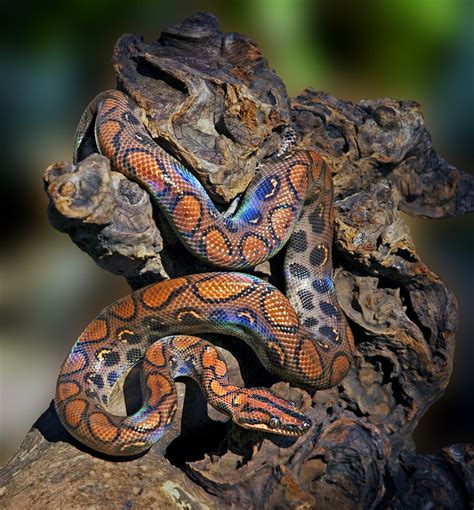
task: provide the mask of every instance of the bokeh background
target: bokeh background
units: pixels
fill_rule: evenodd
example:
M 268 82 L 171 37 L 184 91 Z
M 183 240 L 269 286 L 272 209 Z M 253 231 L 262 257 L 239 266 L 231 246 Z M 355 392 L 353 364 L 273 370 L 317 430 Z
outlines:
M 40 413 L 47 407 L 53 395 L 58 369 L 77 336 L 98 311 L 129 290 L 122 279 L 99 269 L 89 257 L 49 225 L 46 212 L 47 200 L 42 187 L 42 173 L 48 164 L 71 157 L 73 135 L 80 116 L 88 101 L 101 90 L 114 87 L 115 79 L 110 60 L 114 43 L 123 32 L 142 34 L 148 42 L 158 37 L 161 30 L 198 11 L 211 11 L 220 18 L 223 30 L 243 33 L 254 39 L 289 89 L 290 95 L 295 95 L 308 85 L 348 100 L 388 97 L 417 100 L 423 106 L 426 122 L 440 154 L 455 165 L 468 171 L 474 169 L 474 2 L 451 0 L 312 0 L 173 1 L 73 0 L 24 3 L 9 2 L 2 16 L 2 44 L 0 48 L 0 95 L 1 107 L 0 138 L 4 143 L 0 155 L 0 194 L 3 220 L 0 270 L 0 462 L 9 457 Z M 452 443 L 474 441 L 474 340 L 473 279 L 472 275 L 474 222 L 472 216 L 434 222 L 407 218 L 420 256 L 458 297 L 460 318 L 454 372 L 444 397 L 431 408 L 419 424 L 414 440 L 421 452 L 433 452 Z

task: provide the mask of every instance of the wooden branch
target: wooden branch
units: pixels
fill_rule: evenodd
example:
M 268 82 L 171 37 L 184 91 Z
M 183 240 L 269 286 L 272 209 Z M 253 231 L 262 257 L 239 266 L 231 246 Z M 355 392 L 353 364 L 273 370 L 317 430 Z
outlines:
M 163 32 L 157 41 L 148 45 L 132 34 L 121 37 L 115 47 L 113 61 L 119 84 L 143 109 L 143 120 L 158 143 L 195 171 L 216 201 L 225 204 L 248 186 L 258 162 L 279 146 L 284 126 L 291 123 L 304 145 L 315 147 L 333 162 L 336 193 L 335 279 L 338 297 L 355 333 L 357 349 L 354 366 L 345 380 L 335 388 L 311 395 L 278 382 L 273 388 L 298 402 L 316 425 L 298 440 L 253 433 L 226 423 L 212 411 L 207 419 L 205 403 L 189 385 L 181 421 L 168 437 L 145 455 L 125 462 L 101 457 L 73 441 L 60 425 L 52 405 L 32 428 L 17 453 L 1 471 L 0 505 L 5 508 L 81 507 L 142 508 L 158 507 L 221 508 L 229 504 L 241 508 L 460 508 L 474 504 L 474 447 L 458 444 L 433 455 L 417 455 L 411 434 L 430 405 L 442 395 L 451 374 L 457 319 L 456 299 L 419 258 L 400 212 L 431 218 L 452 217 L 474 209 L 474 179 L 441 159 L 433 148 L 418 104 L 409 101 L 373 100 L 355 104 L 309 89 L 290 101 L 281 80 L 271 71 L 255 43 L 242 35 L 222 33 L 216 17 L 200 13 Z M 143 189 L 110 169 L 109 161 L 95 153 L 92 137 L 80 148 L 83 159 L 77 166 L 63 162 L 50 166 L 45 173 L 45 187 L 50 199 L 50 220 L 103 268 L 126 277 L 134 288 L 167 277 L 212 269 L 186 253 Z M 241 371 L 245 385 L 276 382 L 267 375 L 250 350 L 231 339 L 223 339 L 235 381 Z M 256 269 L 256 275 L 281 283 L 281 257 Z M 133 379 L 126 386 L 135 390 Z

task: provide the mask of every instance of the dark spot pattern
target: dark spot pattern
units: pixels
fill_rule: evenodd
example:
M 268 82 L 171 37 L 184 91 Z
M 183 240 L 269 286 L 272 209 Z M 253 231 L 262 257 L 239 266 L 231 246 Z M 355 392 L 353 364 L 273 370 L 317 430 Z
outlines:
M 318 325 L 319 321 L 317 318 L 313 317 L 309 317 L 305 319 L 303 323 L 304 327 L 309 329 L 312 328 L 316 327 Z
M 310 255 L 310 262 L 313 266 L 317 267 L 321 265 L 325 261 L 326 257 L 326 249 L 323 245 L 319 245 L 312 249 Z
M 95 374 L 94 376 L 90 378 L 91 382 L 96 385 L 99 389 L 102 389 L 104 386 L 104 382 L 102 376 L 99 374 Z
M 107 377 L 107 381 L 110 386 L 113 386 L 118 379 L 119 378 L 119 374 L 117 372 L 113 371 L 112 371 L 108 373 Z
M 338 316 L 338 312 L 336 308 L 330 303 L 326 302 L 321 302 L 320 304 L 320 308 L 323 313 L 328 316 L 332 316 L 336 317 Z
M 297 263 L 293 263 L 289 265 L 289 270 L 292 276 L 299 279 L 303 280 L 304 279 L 308 279 L 310 276 L 310 272 L 302 265 Z
M 142 356 L 140 349 L 134 348 L 133 348 L 128 351 L 127 350 L 126 357 L 128 362 L 131 363 L 136 363 Z
M 97 395 L 96 391 L 91 388 L 86 388 L 84 392 L 87 397 L 93 399 L 95 399 Z
M 313 293 L 305 289 L 304 289 L 297 291 L 297 294 L 300 300 L 302 306 L 304 310 L 313 310 L 315 307 L 313 303 Z
M 108 367 L 117 365 L 120 361 L 120 354 L 116 351 L 113 351 L 109 352 L 103 353 L 104 365 Z
M 300 231 L 293 233 L 291 237 L 291 245 L 294 251 L 298 253 L 301 253 L 306 251 L 308 247 L 307 235 L 305 231 L 304 230 L 300 230 Z
M 324 336 L 333 342 L 337 342 L 337 337 L 335 332 L 332 327 L 326 326 L 322 326 L 319 328 L 319 332 Z
M 329 292 L 333 289 L 333 285 L 332 280 L 330 277 L 326 277 L 320 280 L 318 279 L 313 281 L 312 284 L 313 288 L 319 293 L 324 293 Z
M 323 211 L 321 207 L 317 207 L 316 209 L 309 214 L 308 219 L 312 229 L 315 234 L 322 234 L 325 228 L 325 222 L 323 214 Z

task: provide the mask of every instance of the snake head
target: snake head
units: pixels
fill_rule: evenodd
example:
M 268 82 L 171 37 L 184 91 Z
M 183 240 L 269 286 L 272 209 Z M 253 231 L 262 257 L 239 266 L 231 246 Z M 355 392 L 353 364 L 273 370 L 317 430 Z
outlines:
M 304 434 L 311 427 L 311 421 L 303 414 L 299 411 L 294 402 L 284 399 L 274 392 L 266 388 L 244 388 L 234 397 L 233 404 L 234 410 L 233 417 L 233 421 L 243 428 L 251 429 L 276 434 L 288 436 L 298 436 Z

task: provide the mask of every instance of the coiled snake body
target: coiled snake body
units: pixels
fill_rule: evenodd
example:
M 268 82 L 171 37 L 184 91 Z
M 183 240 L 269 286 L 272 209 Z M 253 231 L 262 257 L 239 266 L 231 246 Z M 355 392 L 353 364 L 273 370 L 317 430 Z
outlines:
M 191 335 L 206 332 L 218 332 L 239 337 L 250 345 L 266 369 L 287 381 L 303 386 L 319 389 L 334 386 L 345 376 L 350 366 L 353 341 L 351 332 L 336 299 L 333 285 L 331 252 L 333 221 L 331 173 L 324 160 L 313 151 L 295 150 L 266 164 L 250 185 L 236 213 L 229 218 L 218 211 L 197 179 L 184 167 L 160 148 L 148 134 L 140 119 L 139 108 L 120 91 L 109 91 L 98 96 L 87 109 L 78 127 L 76 152 L 92 122 L 99 151 L 110 159 L 113 167 L 145 187 L 167 218 L 182 242 L 192 253 L 219 267 L 237 269 L 253 266 L 271 257 L 287 243 L 284 266 L 288 298 L 270 284 L 244 273 L 220 272 L 186 276 L 157 283 L 139 290 L 106 308 L 83 332 L 62 367 L 58 379 L 55 403 L 60 420 L 71 434 L 93 449 L 112 455 L 129 455 L 145 450 L 161 437 L 173 419 L 177 407 L 174 377 L 192 376 L 200 385 L 212 406 L 228 415 L 241 426 L 285 435 L 300 435 L 310 427 L 310 421 L 291 403 L 265 388 L 238 388 L 229 384 L 225 362 L 212 344 Z M 105 410 L 112 388 L 123 372 L 143 359 L 142 381 L 143 403 L 141 409 L 131 416 L 115 416 Z

